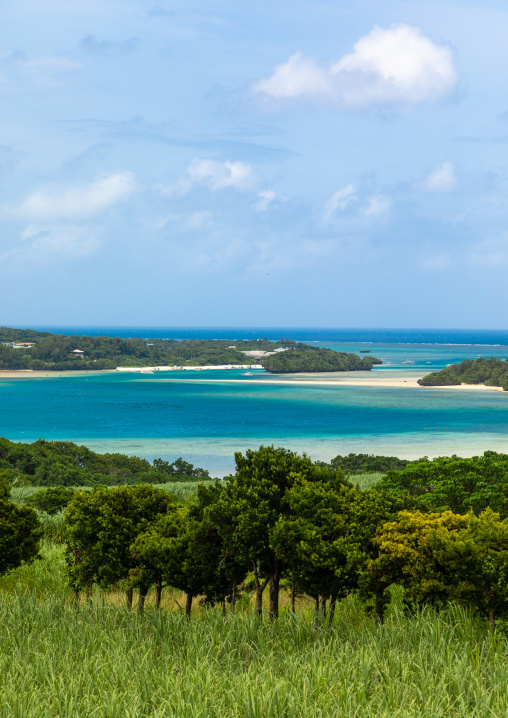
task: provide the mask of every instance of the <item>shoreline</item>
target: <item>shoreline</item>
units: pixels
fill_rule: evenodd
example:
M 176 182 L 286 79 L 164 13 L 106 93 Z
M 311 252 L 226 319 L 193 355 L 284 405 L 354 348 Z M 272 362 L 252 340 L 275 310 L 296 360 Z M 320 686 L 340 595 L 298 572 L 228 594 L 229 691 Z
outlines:
M 381 369 L 374 372 L 357 371 L 353 372 L 301 373 L 287 374 L 271 374 L 255 375 L 243 378 L 228 379 L 217 376 L 217 378 L 193 378 L 192 382 L 207 383 L 228 383 L 242 384 L 249 383 L 259 385 L 274 384 L 279 385 L 344 387 L 407 388 L 426 390 L 498 391 L 503 392 L 502 387 L 494 387 L 481 384 L 466 384 L 447 386 L 436 386 L 428 387 L 420 386 L 417 382 L 425 373 L 398 373 L 394 377 L 394 371 L 383 373 Z M 0 370 L 0 381 L 11 379 L 54 379 L 58 378 L 92 376 L 121 373 L 149 375 L 161 372 L 165 373 L 186 371 L 197 372 L 205 370 L 227 371 L 231 369 L 261 369 L 261 365 L 211 365 L 209 366 L 190 366 L 178 368 L 170 367 L 119 367 L 115 369 L 54 371 L 46 370 Z M 177 378 L 161 378 L 157 381 L 177 382 Z

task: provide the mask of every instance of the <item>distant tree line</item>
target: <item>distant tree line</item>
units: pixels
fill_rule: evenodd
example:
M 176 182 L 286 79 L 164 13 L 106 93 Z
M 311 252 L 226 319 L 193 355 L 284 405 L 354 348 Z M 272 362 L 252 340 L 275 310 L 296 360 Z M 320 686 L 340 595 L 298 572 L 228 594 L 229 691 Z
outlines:
M 60 371 L 75 370 L 111 370 L 117 367 L 172 366 L 240 365 L 259 363 L 268 371 L 276 373 L 287 372 L 342 371 L 368 370 L 381 361 L 371 356 L 362 358 L 354 354 L 348 354 L 320 348 L 282 338 L 279 342 L 270 341 L 265 338 L 252 340 L 195 340 L 153 339 L 108 337 L 72 336 L 0 327 L 0 369 L 15 370 L 23 369 Z M 242 352 L 251 350 L 272 352 L 276 347 L 288 350 L 256 361 Z M 16 349 L 6 345 L 13 342 L 34 342 L 32 348 Z M 74 350 L 78 350 L 84 354 L 75 355 Z
M 148 592 L 154 588 L 157 608 L 166 586 L 186 593 L 186 612 L 189 617 L 194 599 L 234 611 L 240 594 L 254 592 L 256 615 L 263 615 L 263 595 L 268 591 L 270 619 L 278 617 L 281 586 L 289 587 L 294 611 L 298 594 L 313 597 L 317 614 L 332 620 L 337 601 L 355 592 L 381 623 L 395 586 L 403 587 L 405 608 L 413 613 L 426 605 L 438 611 L 452 601 L 473 609 L 488 620 L 492 631 L 498 618 L 508 618 L 508 456 L 492 452 L 470 459 L 451 457 L 415 462 L 399 471 L 391 471 L 372 489 L 362 491 L 352 486 L 341 470 L 319 464 L 286 449 L 262 446 L 256 451 L 235 454 L 236 472 L 222 481 L 200 486 L 196 497 L 187 505 L 179 505 L 170 493 L 149 485 L 97 487 L 91 491 L 74 491 L 64 513 L 67 577 L 77 600 L 83 591 L 91 601 L 95 584 L 104 589 L 123 585 L 129 607 L 136 589 L 138 612 L 143 610 Z M 9 499 L 6 478 L 0 480 L 0 556 L 8 556 L 0 566 L 1 573 L 36 557 L 41 534 L 34 510 L 28 507 L 16 507 Z M 16 549 L 13 535 L 24 537 Z
M 473 360 L 466 359 L 457 364 L 453 364 L 437 372 L 434 372 L 418 380 L 418 383 L 422 386 L 449 386 L 464 384 L 484 384 L 488 386 L 502 387 L 504 391 L 508 391 L 508 359 L 504 360 L 492 357 L 488 359 L 482 357 Z
M 171 481 L 193 481 L 211 478 L 207 470 L 198 468 L 180 458 L 171 463 L 160 459 L 155 459 L 152 465 L 147 459 L 116 453 L 99 454 L 86 447 L 71 442 L 38 440 L 30 444 L 12 442 L 4 438 L 0 438 L 0 471 L 11 484 L 47 487 L 54 486 L 85 486 L 154 483 L 163 483 Z

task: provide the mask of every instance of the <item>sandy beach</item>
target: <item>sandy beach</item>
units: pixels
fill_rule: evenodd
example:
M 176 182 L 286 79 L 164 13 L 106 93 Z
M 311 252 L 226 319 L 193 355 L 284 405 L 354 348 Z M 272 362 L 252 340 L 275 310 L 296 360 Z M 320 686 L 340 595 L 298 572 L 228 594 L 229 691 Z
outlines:
M 168 367 L 143 367 L 143 372 L 138 368 L 118 368 L 114 370 L 82 371 L 66 371 L 0 370 L 0 379 L 53 379 L 71 377 L 101 375 L 105 373 L 136 373 L 142 375 L 144 381 L 148 381 L 152 371 L 158 374 L 157 381 L 180 382 L 180 378 L 162 378 L 162 375 L 181 371 L 198 372 L 202 370 L 218 370 L 218 375 L 213 378 L 192 377 L 191 381 L 205 383 L 263 384 L 341 387 L 339 386 L 410 388 L 431 392 L 443 390 L 478 391 L 490 392 L 494 391 L 503 392 L 502 388 L 482 385 L 463 385 L 436 387 L 421 387 L 416 381 L 426 374 L 409 370 L 384 371 L 382 370 L 347 372 L 304 373 L 280 375 L 267 373 L 233 379 L 225 378 L 223 371 L 234 368 L 257 369 L 262 367 L 250 365 L 238 366 L 221 365 L 203 367 L 193 366 L 178 370 Z

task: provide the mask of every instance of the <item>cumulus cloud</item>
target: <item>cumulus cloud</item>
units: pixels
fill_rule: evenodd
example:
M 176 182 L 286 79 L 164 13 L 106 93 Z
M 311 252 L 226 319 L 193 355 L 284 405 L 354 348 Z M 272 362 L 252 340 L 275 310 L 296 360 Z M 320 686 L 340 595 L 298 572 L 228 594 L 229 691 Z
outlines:
M 188 171 L 188 175 L 193 183 L 200 183 L 209 185 L 213 190 L 222 189 L 228 187 L 243 187 L 252 175 L 251 167 L 239 161 L 235 162 L 226 161 L 220 162 L 212 160 L 200 159 L 196 159 L 191 162 Z
M 242 189 L 248 187 L 253 178 L 252 167 L 240 161 L 226 161 L 222 162 L 214 160 L 195 158 L 189 165 L 186 173 L 175 185 L 165 188 L 164 193 L 170 195 L 179 192 L 188 193 L 195 185 L 203 185 L 215 190 L 230 188 Z
M 297 98 L 309 96 L 331 95 L 331 89 L 329 79 L 329 73 L 318 65 L 312 58 L 307 58 L 301 53 L 295 53 L 284 63 L 277 66 L 271 76 L 256 83 L 253 88 L 255 92 L 264 94 L 276 99 Z
M 287 62 L 275 68 L 271 76 L 256 83 L 253 88 L 254 92 L 273 99 L 292 99 L 310 97 L 332 98 L 347 108 L 390 107 L 404 106 L 439 100 L 451 94 L 457 83 L 457 74 L 452 51 L 446 46 L 436 44 L 417 27 L 402 24 L 386 29 L 376 27 L 367 35 L 359 39 L 351 52 L 327 67 L 322 67 L 311 58 L 307 58 L 300 53 L 291 56 Z
M 355 188 L 354 184 L 349 184 L 335 192 L 327 202 L 325 208 L 324 220 L 329 221 L 335 214 L 339 210 L 344 210 L 350 202 L 356 199 Z
M 452 192 L 456 187 L 457 183 L 454 166 L 451 162 L 446 161 L 437 167 L 426 179 L 424 185 L 424 189 L 429 192 L 445 193 Z
M 129 172 L 117 172 L 100 177 L 88 184 L 66 187 L 49 187 L 38 190 L 28 195 L 22 203 L 16 206 L 4 207 L 4 213 L 14 216 L 25 217 L 41 221 L 82 219 L 99 214 L 114 205 L 127 199 L 134 189 L 134 175 Z

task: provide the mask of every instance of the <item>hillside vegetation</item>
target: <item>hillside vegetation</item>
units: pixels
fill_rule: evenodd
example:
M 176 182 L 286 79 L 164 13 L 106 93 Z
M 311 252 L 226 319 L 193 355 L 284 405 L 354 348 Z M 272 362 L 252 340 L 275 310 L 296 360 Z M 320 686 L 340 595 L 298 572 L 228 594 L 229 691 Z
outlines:
M 19 486 L 29 485 L 42 487 L 57 486 L 85 486 L 148 483 L 156 484 L 171 481 L 195 481 L 209 478 L 208 471 L 198 468 L 180 458 L 171 463 L 157 458 L 151 464 L 147 459 L 116 453 L 100 454 L 72 442 L 39 440 L 29 444 L 12 442 L 5 438 L 0 438 L 0 473 L 12 484 Z
M 438 371 L 425 376 L 417 381 L 422 386 L 450 386 L 463 384 L 483 384 L 487 386 L 502 387 L 504 391 L 508 391 L 508 359 L 504 360 L 492 357 L 488 359 L 478 358 L 473 360 L 467 359 Z

